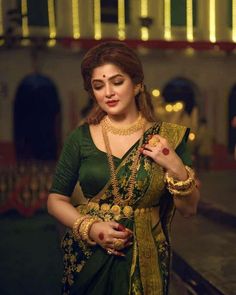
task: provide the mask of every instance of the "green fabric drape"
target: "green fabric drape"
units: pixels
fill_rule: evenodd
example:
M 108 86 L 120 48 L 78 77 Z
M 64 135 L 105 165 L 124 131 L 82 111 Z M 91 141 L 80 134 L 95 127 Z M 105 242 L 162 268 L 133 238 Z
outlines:
M 122 294 L 166 295 L 168 291 L 170 259 L 169 229 L 174 210 L 172 198 L 165 189 L 163 178 L 164 174 L 163 169 L 146 156 L 140 156 L 139 164 L 132 199 L 129 204 L 134 209 L 134 215 L 130 218 L 122 218 L 117 221 L 134 231 L 134 242 L 132 246 L 125 250 L 125 257 L 120 257 L 109 255 L 100 246 L 90 247 L 82 241 L 75 241 L 69 229 L 61 243 L 64 250 L 64 261 L 63 294 L 79 295 L 107 294 L 111 295 Z M 113 206 L 112 188 L 109 179 L 109 170 L 105 153 L 97 149 L 93 142 L 87 125 L 84 125 L 74 131 L 65 144 L 62 155 L 57 167 L 51 192 L 55 192 L 65 195 L 70 195 L 77 180 L 79 179 L 85 196 L 90 198 L 90 201 L 95 202 L 100 206 L 105 203 Z M 190 165 L 191 160 L 186 149 L 186 143 L 189 130 L 182 126 L 162 122 L 155 124 L 144 133 L 143 142 L 147 142 L 149 134 L 159 134 L 167 138 L 169 142 L 182 159 L 185 164 Z M 119 182 L 120 195 L 126 196 L 131 173 L 130 168 L 138 146 L 138 142 L 129 149 L 122 159 L 115 158 L 117 178 Z M 78 207 L 78 211 L 106 218 L 101 212 L 90 207 L 84 205 Z M 157 208 L 159 213 L 156 226 L 152 226 L 152 212 L 151 208 Z M 97 172 L 93 168 L 95 159 L 96 166 L 102 167 L 97 176 L 100 180 L 99 184 L 95 181 L 91 182 L 91 173 L 94 180 Z

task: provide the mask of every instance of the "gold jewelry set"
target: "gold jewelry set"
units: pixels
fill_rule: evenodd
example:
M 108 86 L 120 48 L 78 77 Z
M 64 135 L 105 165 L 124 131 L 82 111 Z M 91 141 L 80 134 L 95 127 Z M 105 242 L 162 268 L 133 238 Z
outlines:
M 93 214 L 101 218 L 105 221 L 115 220 L 118 221 L 123 218 L 127 218 L 131 219 L 134 214 L 134 211 L 132 207 L 128 205 L 122 206 L 120 206 L 116 204 L 111 204 L 105 203 L 101 204 L 101 205 L 95 202 L 89 202 L 86 206 L 86 211 L 90 213 L 89 214 L 93 215 Z
M 180 197 L 188 195 L 192 193 L 194 189 L 195 185 L 195 177 L 193 169 L 192 170 L 189 166 L 185 166 L 185 168 L 187 172 L 188 177 L 186 180 L 182 181 L 177 180 L 170 176 L 169 176 L 167 172 L 165 173 L 164 180 L 166 182 L 167 186 L 167 188 L 172 195 L 178 197 Z
M 132 163 L 131 170 L 131 174 L 129 182 L 129 186 L 127 190 L 127 197 L 125 198 L 122 197 L 119 192 L 119 187 L 118 182 L 115 171 L 115 166 L 113 161 L 111 149 L 107 133 L 108 130 L 112 132 L 113 134 L 126 135 L 132 134 L 133 133 L 141 129 L 143 129 L 143 133 L 144 132 L 145 126 L 145 120 L 141 115 L 141 118 L 139 114 L 139 118 L 143 120 L 141 121 L 139 119 L 135 122 L 143 122 L 144 123 L 138 125 L 138 127 L 134 129 L 134 128 L 130 129 L 131 127 L 126 128 L 128 129 L 121 128 L 123 129 L 116 129 L 115 132 L 119 132 L 120 133 L 113 133 L 113 128 L 113 127 L 106 128 L 108 127 L 106 126 L 112 126 L 108 120 L 107 122 L 107 117 L 101 121 L 102 131 L 104 141 L 107 153 L 108 162 L 110 170 L 111 176 L 111 181 L 114 199 L 114 204 L 119 205 L 124 205 L 122 206 L 128 205 L 129 201 L 132 199 L 134 187 L 135 185 L 135 179 L 137 171 L 139 158 L 140 156 L 139 149 L 141 148 L 142 144 L 143 136 L 140 138 L 137 150 L 137 152 Z
M 114 197 L 114 201 L 113 205 L 108 204 L 106 203 L 99 206 L 99 204 L 94 202 L 88 202 L 88 209 L 94 209 L 99 210 L 100 208 L 102 212 L 107 213 L 107 219 L 111 221 L 111 215 L 116 220 L 120 219 L 122 216 L 129 218 L 133 215 L 133 208 L 130 206 L 128 206 L 128 202 L 132 199 L 133 190 L 135 185 L 135 178 L 137 170 L 140 153 L 138 151 L 142 144 L 142 136 L 140 139 L 138 148 L 133 163 L 132 161 L 131 173 L 128 190 L 127 198 L 123 199 L 119 194 L 118 183 L 116 176 L 115 170 L 115 166 L 113 160 L 110 146 L 108 138 L 107 132 L 117 135 L 130 135 L 142 129 L 144 130 L 146 121 L 140 113 L 139 116 L 135 123 L 126 127 L 118 128 L 112 125 L 108 117 L 104 117 L 101 122 L 103 137 L 107 152 L 108 162 L 110 168 L 111 176 L 111 180 L 113 191 Z M 97 216 L 83 215 L 76 220 L 73 225 L 72 231 L 76 239 L 81 239 L 86 242 L 90 245 L 95 245 L 96 243 L 90 239 L 89 234 L 91 227 L 94 223 L 103 220 Z M 114 249 L 119 250 L 124 248 L 124 243 L 122 239 L 116 239 L 113 245 Z M 112 254 L 112 251 L 108 250 L 109 254 Z
M 104 129 L 108 132 L 110 132 L 115 135 L 123 135 L 125 136 L 130 135 L 144 128 L 146 122 L 142 115 L 140 113 L 137 119 L 133 124 L 123 127 L 117 127 L 112 124 L 108 116 L 105 116 L 101 122 Z
M 76 219 L 76 220 L 73 225 L 72 230 L 74 236 L 77 240 L 81 240 L 80 239 L 84 241 L 88 244 L 92 246 L 96 245 L 96 242 L 90 239 L 89 234 L 89 232 L 93 224 L 97 222 L 101 221 L 101 219 L 94 216 L 84 215 Z

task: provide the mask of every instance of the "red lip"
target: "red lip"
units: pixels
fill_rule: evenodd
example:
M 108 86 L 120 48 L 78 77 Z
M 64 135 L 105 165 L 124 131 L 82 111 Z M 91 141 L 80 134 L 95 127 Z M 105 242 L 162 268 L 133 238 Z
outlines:
M 107 101 L 106 103 L 109 107 L 113 107 L 117 105 L 119 101 L 117 100 L 109 100 L 111 101 Z

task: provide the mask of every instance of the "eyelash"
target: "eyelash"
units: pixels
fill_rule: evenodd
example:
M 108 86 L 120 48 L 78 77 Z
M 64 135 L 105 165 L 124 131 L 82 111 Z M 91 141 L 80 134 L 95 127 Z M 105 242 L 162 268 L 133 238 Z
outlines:
M 122 85 L 124 81 L 123 80 L 121 81 L 114 82 L 112 83 L 116 86 Z M 93 86 L 94 90 L 98 90 L 102 89 L 103 85 L 99 86 L 94 86 L 94 88 Z

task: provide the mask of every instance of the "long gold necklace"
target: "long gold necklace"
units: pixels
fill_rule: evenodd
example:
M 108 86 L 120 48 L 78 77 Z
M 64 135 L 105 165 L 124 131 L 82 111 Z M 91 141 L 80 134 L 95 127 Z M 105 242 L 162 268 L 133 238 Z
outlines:
M 114 203 L 118 205 L 128 205 L 133 196 L 133 192 L 135 184 L 135 179 L 137 171 L 139 159 L 140 157 L 140 153 L 139 151 L 141 147 L 143 139 L 143 136 L 140 138 L 136 154 L 132 163 L 131 168 L 131 174 L 127 191 L 127 197 L 123 199 L 121 195 L 120 195 L 118 187 L 119 187 L 118 182 L 115 171 L 115 167 L 112 156 L 111 149 L 107 133 L 107 130 L 105 126 L 104 121 L 102 121 L 101 124 L 102 128 L 102 132 L 105 145 L 107 153 L 108 162 L 110 170 L 111 176 L 111 181 L 114 198 Z M 143 127 L 143 132 L 145 128 L 145 124 Z
M 127 126 L 123 127 L 116 127 L 113 125 L 108 117 L 109 116 L 105 116 L 102 121 L 103 123 L 104 128 L 109 132 L 110 132 L 115 135 L 130 135 L 144 128 L 145 124 L 145 119 L 140 113 L 136 121 L 133 123 Z

